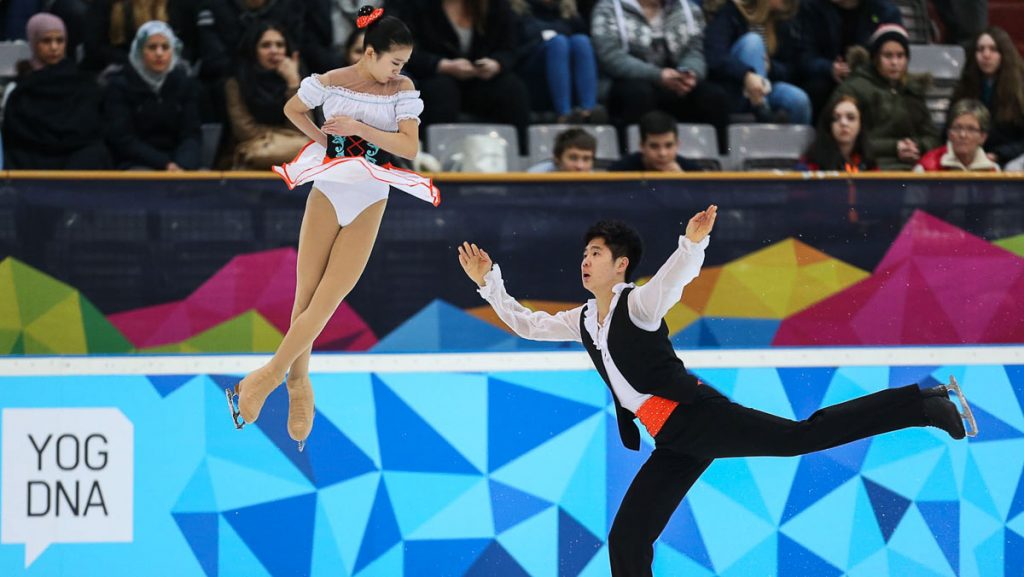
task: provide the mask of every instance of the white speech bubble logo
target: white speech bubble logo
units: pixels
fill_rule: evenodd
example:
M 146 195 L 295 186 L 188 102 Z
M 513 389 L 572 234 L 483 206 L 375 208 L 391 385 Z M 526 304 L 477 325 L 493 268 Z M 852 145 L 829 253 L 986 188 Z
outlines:
M 0 478 L 0 540 L 3 544 L 24 543 L 26 569 L 52 543 L 132 542 L 133 536 L 133 498 L 134 434 L 133 425 L 119 409 L 113 408 L 70 409 L 2 409 L 2 471 Z

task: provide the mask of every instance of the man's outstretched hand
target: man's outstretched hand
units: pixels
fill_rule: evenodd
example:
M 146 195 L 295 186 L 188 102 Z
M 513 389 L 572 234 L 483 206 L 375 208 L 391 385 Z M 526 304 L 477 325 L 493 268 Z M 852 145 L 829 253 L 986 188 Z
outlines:
M 465 242 L 458 247 L 459 257 L 459 261 L 467 275 L 471 279 L 480 287 L 484 286 L 484 277 L 491 269 L 492 265 L 492 261 L 488 254 L 474 244 Z
M 711 231 L 714 225 L 717 212 L 717 205 L 710 205 L 707 209 L 696 214 L 688 223 L 686 228 L 685 235 L 691 242 L 698 243 L 702 241 Z

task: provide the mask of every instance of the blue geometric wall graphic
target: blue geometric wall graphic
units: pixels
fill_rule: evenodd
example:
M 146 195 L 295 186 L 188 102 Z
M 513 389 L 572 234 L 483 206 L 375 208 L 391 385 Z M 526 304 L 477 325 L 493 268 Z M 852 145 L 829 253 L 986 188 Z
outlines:
M 1024 407 L 1024 365 L 1005 365 L 1002 367 L 1005 372 L 1016 397 L 1019 406 Z
M 381 482 L 378 487 L 374 502 L 353 571 L 357 573 L 389 550 L 392 546 L 401 541 L 401 534 L 388 493 L 385 488 L 385 483 Z
M 373 380 L 382 463 L 385 469 L 415 472 L 435 472 L 469 474 L 481 473 L 406 404 L 375 374 Z
M 800 464 L 794 478 L 781 521 L 784 523 L 789 520 L 809 506 L 855 476 L 855 472 L 820 453 L 813 453 L 800 457 Z
M 1024 433 L 976 405 L 971 405 L 979 430 L 985 430 L 985 435 L 967 439 L 970 443 L 991 442 L 1009 439 L 1017 439 L 1024 438 Z
M 594 407 L 490 378 L 488 384 L 489 395 L 488 400 L 489 466 L 492 472 L 601 410 Z
M 405 575 L 429 575 L 439 577 L 461 577 L 469 567 L 473 565 L 493 541 L 489 539 L 466 539 L 462 540 L 446 540 L 406 541 L 405 546 Z
M 192 551 L 207 577 L 218 577 L 218 554 L 219 550 L 218 533 L 219 515 L 214 512 L 209 513 L 176 513 L 172 515 L 182 534 L 186 539 Z
M 862 439 L 823 451 L 821 454 L 853 472 L 858 472 L 862 469 L 864 462 L 872 443 L 872 439 Z
M 1020 575 L 1024 575 L 1024 537 L 1009 529 L 1005 529 L 1004 570 L 1004 575 L 1008 577 Z
M 1007 518 L 1008 519 L 1012 519 L 1024 511 L 1024 474 L 1018 480 L 1018 484 L 1013 497 Z
M 932 374 L 939 366 L 894 366 L 890 368 L 890 386 L 897 387 L 917 383 L 922 386 L 928 386 L 922 384 L 935 381 Z
M 778 549 L 779 577 L 829 577 L 842 575 L 842 571 L 786 536 L 780 533 L 778 537 Z
M 225 512 L 223 516 L 273 577 L 291 577 L 308 574 L 310 570 L 316 502 L 315 492 L 292 498 Z
M 879 527 L 882 532 L 884 539 L 888 542 L 910 505 L 910 500 L 866 478 L 861 478 L 872 504 Z
M 328 419 L 322 413 L 316 412 L 314 424 L 304 452 L 292 451 L 290 445 L 286 451 L 295 463 L 300 458 L 308 459 L 313 473 L 312 482 L 319 488 L 324 487 L 356 477 L 377 469 L 373 461 Z
M 157 391 L 162 397 L 166 397 L 197 376 L 195 375 L 156 375 L 147 377 L 150 382 Z
M 471 568 L 465 573 L 463 577 L 530 577 L 529 573 L 496 541 L 492 541 L 490 545 Z
M 675 549 L 710 571 L 714 572 L 715 568 L 711 561 L 711 556 L 708 552 L 708 548 L 703 541 L 697 521 L 689 502 L 685 498 L 676 510 L 662 534 L 662 542 L 671 545 Z
M 299 454 L 285 432 L 286 390 L 274 391 L 259 424 L 240 432 L 230 427 L 222 387 L 234 385 L 241 375 L 115 379 L 80 375 L 48 376 L 43 387 L 34 379 L 0 377 L 0 407 L 115 406 L 130 418 L 135 428 L 135 540 L 130 546 L 86 543 L 54 544 L 26 570 L 22 544 L 0 544 L 0 574 L 4 577 L 65 577 L 72 566 L 76 577 L 110 577 L 112 567 L 143 567 L 160 577 L 275 577 L 288 576 L 427 577 L 434 574 L 456 577 L 553 577 L 559 573 L 584 577 L 608 577 L 606 532 L 627 487 L 653 448 L 648 436 L 637 453 L 622 448 L 602 383 L 591 373 L 507 370 L 510 383 L 492 373 L 404 373 L 401 386 L 429 391 L 439 379 L 478 389 L 482 416 L 471 424 L 437 423 L 436 405 L 411 401 L 386 372 L 376 382 L 370 373 L 325 375 L 332 417 L 346 416 L 342 428 L 319 412 L 308 450 Z M 656 545 L 655 575 L 815 577 L 845 574 L 854 577 L 1024 577 L 1024 443 L 1020 408 L 1006 405 L 1024 400 L 1024 366 L 970 366 L 936 368 L 931 375 L 989 375 L 993 378 L 960 379 L 979 414 L 983 434 L 969 443 L 953 441 L 936 429 L 914 428 L 799 458 L 741 458 L 713 470 L 692 488 Z M 826 403 L 919 378 L 926 368 L 877 366 L 830 369 L 757 369 L 702 369 L 696 372 L 720 390 L 791 405 L 803 417 Z M 562 470 L 523 483 L 499 475 L 521 464 L 520 475 L 554 458 Z M 472 486 L 442 494 L 423 481 L 429 500 L 416 491 L 421 480 L 449 477 Z M 471 463 L 452 467 L 453 455 L 471 454 L 453 440 L 472 431 L 481 440 Z M 489 476 L 479 470 L 493 458 L 496 435 L 506 444 L 505 455 L 521 453 Z M 749 468 L 755 482 L 724 483 L 730 468 Z M 359 388 L 359 409 L 337 410 L 353 386 Z M 186 442 L 167 436 L 182 424 L 182 410 L 189 411 Z M 462 472 L 408 471 L 410 461 L 418 468 L 457 468 Z M 415 525 L 430 515 L 412 534 L 403 534 L 400 522 Z M 601 394 L 583 396 L 576 388 L 582 384 Z M 532 387 L 534 373 L 543 376 L 543 386 Z M 511 399 L 491 392 L 515 391 Z
M 959 567 L 960 506 L 959 501 L 918 501 L 916 505 L 929 528 L 932 532 L 936 541 L 949 563 L 951 569 L 956 571 Z
M 494 480 L 489 480 L 493 517 L 495 532 L 499 534 L 551 506 L 550 502 L 526 493 Z
M 373 348 L 373 352 L 441 352 L 495 350 L 514 350 L 517 337 L 501 329 L 437 298 L 378 342 Z M 544 348 L 553 349 L 558 347 L 550 344 Z
M 558 545 L 559 577 L 576 577 L 601 547 L 603 542 L 603 538 L 599 538 L 591 533 L 563 510 L 559 509 L 558 522 Z
M 836 372 L 836 368 L 827 367 L 823 368 L 782 368 L 776 369 L 794 413 L 797 419 L 806 419 L 821 406 L 821 401 L 828 389 L 828 386 Z

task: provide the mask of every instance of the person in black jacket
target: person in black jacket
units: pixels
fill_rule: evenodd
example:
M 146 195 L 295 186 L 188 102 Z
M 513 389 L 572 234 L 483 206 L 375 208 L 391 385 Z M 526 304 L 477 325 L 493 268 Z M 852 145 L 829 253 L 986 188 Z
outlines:
M 480 117 L 486 121 L 514 125 L 518 128 L 521 148 L 526 145 L 525 130 L 529 120 L 529 94 L 523 81 L 513 73 L 517 57 L 517 22 L 506 0 L 399 0 L 391 7 L 411 29 L 417 47 L 406 69 L 416 80 L 426 107 L 421 117 L 423 125 L 457 122 L 464 111 Z
M 759 121 L 786 122 L 794 124 L 811 124 L 811 103 L 806 93 L 795 85 L 795 33 L 791 24 L 795 0 L 737 0 L 725 2 L 711 20 L 704 38 L 709 78 L 723 87 L 731 99 L 733 112 L 753 112 Z
M 675 118 L 664 112 L 656 110 L 645 114 L 639 121 L 640 143 L 640 151 L 624 157 L 608 166 L 609 172 L 632 172 L 636 171 L 671 172 L 701 171 L 701 167 L 695 163 L 678 155 L 679 139 Z
M 174 171 L 198 169 L 199 165 L 201 136 L 198 101 L 198 84 L 178 63 L 180 43 L 169 26 L 161 21 L 149 21 L 138 29 L 129 55 L 130 65 L 111 77 L 104 102 L 104 116 L 108 141 L 115 155 L 115 162 L 119 167 Z
M 346 56 L 345 49 L 351 36 L 361 30 L 354 26 L 360 6 L 366 5 L 378 8 L 384 3 L 380 0 L 304 0 L 305 7 L 304 12 L 303 36 L 299 47 L 303 60 L 311 72 L 320 73 L 336 68 L 340 68 L 353 63 Z M 362 45 L 360 40 L 359 50 L 360 54 Z
M 103 140 L 99 118 L 101 91 L 92 76 L 78 70 L 74 62 L 66 56 L 66 31 L 63 21 L 51 13 L 37 13 L 28 20 L 26 35 L 32 51 L 31 59 L 18 64 L 20 73 L 9 92 L 2 125 L 6 169 L 58 170 L 63 169 L 106 169 L 110 167 L 110 155 Z
M 818 116 L 836 87 L 848 77 L 851 71 L 847 56 L 848 49 L 853 46 L 867 47 L 868 40 L 880 24 L 902 24 L 901 13 L 892 0 L 803 0 L 797 18 L 800 32 L 797 48 L 797 83 L 810 97 L 813 109 Z
M 634 422 L 635 416 L 654 440 L 654 451 L 634 478 L 617 511 L 607 539 L 612 577 L 650 577 L 654 544 L 687 492 L 716 458 L 762 456 L 794 456 L 819 451 L 902 428 L 934 426 L 958 440 L 978 431 L 957 383 L 922 389 L 915 385 L 890 388 L 821 409 L 800 422 L 739 405 L 690 374 L 674 350 L 664 316 L 678 302 L 685 286 L 699 275 L 718 209 L 713 205 L 689 219 L 673 253 L 650 280 L 641 287 L 629 282 L 642 257 L 643 247 L 639 234 L 625 223 L 603 220 L 586 232 L 580 271 L 583 287 L 594 296 L 585 305 L 553 314 L 527 309 L 506 292 L 500 268 L 476 244 L 464 243 L 458 248 L 460 264 L 502 321 L 521 337 L 535 340 L 581 342 L 611 393 L 621 441 L 627 449 L 640 450 L 641 434 Z M 949 392 L 957 393 L 972 429 L 968 431 Z

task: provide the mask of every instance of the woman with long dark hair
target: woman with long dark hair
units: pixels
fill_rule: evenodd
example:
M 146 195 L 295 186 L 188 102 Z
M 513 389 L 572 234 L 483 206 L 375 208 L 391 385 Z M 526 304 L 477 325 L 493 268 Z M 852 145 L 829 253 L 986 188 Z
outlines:
M 234 168 L 238 170 L 265 170 L 276 164 L 288 162 L 308 141 L 307 136 L 293 126 L 283 112 L 284 105 L 297 92 L 301 78 L 299 68 L 299 56 L 282 26 L 269 22 L 257 22 L 246 33 L 239 51 L 239 60 L 235 76 L 225 82 L 225 92 L 228 114 L 235 139 Z
M 867 170 L 873 170 L 878 167 L 865 150 L 860 108 L 855 97 L 848 95 L 843 95 L 834 99 L 819 118 L 815 140 L 807 150 L 800 163 L 803 169 L 815 171 L 819 170 L 855 173 Z
M 968 56 L 960 81 L 954 92 L 952 103 L 965 99 L 980 100 L 989 110 L 992 120 L 992 124 L 985 147 L 991 160 L 1003 166 L 1008 162 L 1024 154 L 1024 64 L 1008 32 L 998 27 L 991 27 L 977 35 L 972 45 L 975 53 Z

